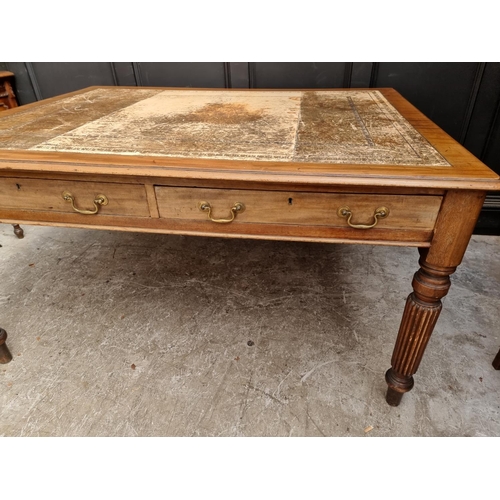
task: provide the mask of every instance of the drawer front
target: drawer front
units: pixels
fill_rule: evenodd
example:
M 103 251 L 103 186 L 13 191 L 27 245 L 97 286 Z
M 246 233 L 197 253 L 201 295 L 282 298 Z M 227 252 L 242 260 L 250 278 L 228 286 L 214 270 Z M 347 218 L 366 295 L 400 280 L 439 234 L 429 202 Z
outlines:
M 362 231 L 348 225 L 348 214 L 343 215 L 338 213 L 340 209 L 348 208 L 352 215 L 349 221 L 351 225 L 370 225 L 374 223 L 376 210 L 383 207 L 388 209 L 388 216 L 378 218 L 377 225 L 369 231 L 381 229 L 404 229 L 429 231 L 433 229 L 442 200 L 442 196 L 354 194 L 238 190 L 192 188 L 159 186 L 155 187 L 160 218 L 190 221 L 205 221 L 207 225 L 213 226 L 220 225 L 208 220 L 208 210 L 200 210 L 200 202 L 209 203 L 211 208 L 210 215 L 213 219 L 231 219 L 231 208 L 236 203 L 244 204 L 244 210 L 237 211 L 233 222 L 225 226 L 236 226 L 244 224 L 265 224 L 294 225 L 314 227 L 319 226 L 351 229 L 358 234 Z
M 78 213 L 75 210 L 96 211 L 94 201 L 102 194 L 108 199 L 106 204 L 98 204 L 98 210 L 96 215 L 107 215 L 149 217 L 150 214 L 144 185 L 97 182 L 67 181 L 40 179 L 12 178 L 0 178 L 0 209 L 7 209 L 49 212 Z M 73 199 L 73 203 L 63 198 L 63 193 L 69 193 Z

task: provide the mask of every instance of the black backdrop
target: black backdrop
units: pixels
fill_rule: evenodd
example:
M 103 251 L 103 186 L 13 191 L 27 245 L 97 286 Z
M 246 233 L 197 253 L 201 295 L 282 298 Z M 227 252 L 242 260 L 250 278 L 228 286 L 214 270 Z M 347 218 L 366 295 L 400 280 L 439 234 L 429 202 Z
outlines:
M 393 87 L 431 119 L 491 168 L 500 174 L 500 63 L 493 62 L 435 63 L 257 63 L 102 63 L 41 63 L 10 62 L 0 64 L 0 68 L 11 71 L 16 74 L 15 89 L 20 105 L 94 85 L 120 85 L 233 88 L 327 88 L 350 87 Z M 488 196 L 475 231 L 481 234 L 500 234 L 500 193 L 493 193 Z

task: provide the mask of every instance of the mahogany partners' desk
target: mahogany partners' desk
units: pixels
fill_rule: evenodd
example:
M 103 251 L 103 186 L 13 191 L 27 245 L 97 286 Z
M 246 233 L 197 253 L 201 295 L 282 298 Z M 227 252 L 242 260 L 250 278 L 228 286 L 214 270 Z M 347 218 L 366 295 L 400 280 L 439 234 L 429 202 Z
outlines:
M 5 112 L 0 115 L 0 218 L 2 222 L 227 237 L 417 246 L 422 257 L 405 308 L 390 367 L 386 374 L 388 403 L 395 406 L 413 385 L 413 379 L 441 309 L 441 299 L 449 291 L 450 276 L 461 262 L 487 191 L 500 189 L 499 177 L 391 89 L 302 91 L 298 90 L 233 90 L 94 87 Z M 10 361 L 5 331 L 0 329 L 0 363 Z

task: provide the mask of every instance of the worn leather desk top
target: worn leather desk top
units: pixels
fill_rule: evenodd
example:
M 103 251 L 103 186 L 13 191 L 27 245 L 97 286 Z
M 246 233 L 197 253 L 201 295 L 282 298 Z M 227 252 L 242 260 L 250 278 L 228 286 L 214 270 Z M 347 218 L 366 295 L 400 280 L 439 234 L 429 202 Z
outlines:
M 74 164 L 73 172 L 82 171 L 82 163 L 109 165 L 111 174 L 121 167 L 136 167 L 119 173 L 151 175 L 179 175 L 179 170 L 168 173 L 168 167 L 180 167 L 194 177 L 193 168 L 203 177 L 203 169 L 230 173 L 248 180 L 253 172 L 267 173 L 266 181 L 281 175 L 298 177 L 311 176 L 318 182 L 355 182 L 391 185 L 398 179 L 425 186 L 495 189 L 499 177 L 431 122 L 392 89 L 310 90 L 237 90 L 92 87 L 81 91 L 26 106 L 14 113 L 6 112 L 0 118 L 0 169 L 11 160 L 40 162 L 37 170 L 45 170 L 47 162 Z
M 2 143 L 2 148 L 88 153 L 157 156 L 187 158 L 213 158 L 225 160 L 255 160 L 293 162 L 304 162 L 449 166 L 448 162 L 401 115 L 379 91 L 256 91 L 252 92 L 236 91 L 222 93 L 217 91 L 163 90 L 100 88 L 45 105 L 37 114 L 25 113 L 12 124 L 7 119 L 0 129 L 1 136 L 10 140 Z M 12 133 L 22 131 L 26 133 L 12 137 Z

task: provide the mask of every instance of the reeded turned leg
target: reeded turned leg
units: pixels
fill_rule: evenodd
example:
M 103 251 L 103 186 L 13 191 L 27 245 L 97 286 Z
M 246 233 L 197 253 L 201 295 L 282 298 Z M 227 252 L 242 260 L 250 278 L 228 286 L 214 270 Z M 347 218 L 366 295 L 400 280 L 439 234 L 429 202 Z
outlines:
M 440 268 L 432 267 L 424 261 L 427 254 L 427 249 L 420 249 L 421 257 L 419 262 L 421 267 L 414 277 L 412 284 L 414 291 L 408 296 L 391 362 L 392 367 L 386 372 L 386 381 L 388 385 L 386 400 L 392 406 L 398 406 L 404 393 L 410 391 L 413 386 L 413 375 L 416 373 L 424 352 L 442 308 L 441 298 L 447 294 L 450 286 L 449 275 L 454 272 L 456 268 Z
M 12 356 L 5 342 L 7 337 L 7 334 L 5 330 L 0 328 L 0 362 L 1 364 L 5 364 L 11 361 L 12 360 Z
M 496 370 L 500 370 L 500 349 L 496 356 L 492 364 L 493 366 Z
M 22 239 L 23 237 L 24 239 L 24 232 L 22 228 L 21 228 L 19 224 L 12 224 L 13 228 L 14 228 L 14 232 L 18 238 Z
M 391 368 L 387 371 L 385 376 L 388 387 L 386 398 L 387 403 L 392 406 L 398 406 L 404 394 L 412 389 L 414 384 L 413 377 L 417 370 L 442 308 L 441 299 L 447 294 L 450 287 L 450 276 L 461 262 L 479 215 L 485 196 L 483 192 L 471 192 L 448 191 L 445 196 L 439 213 L 430 248 L 420 248 L 420 268 L 413 277 L 413 292 L 408 297 L 404 311 L 391 362 Z

